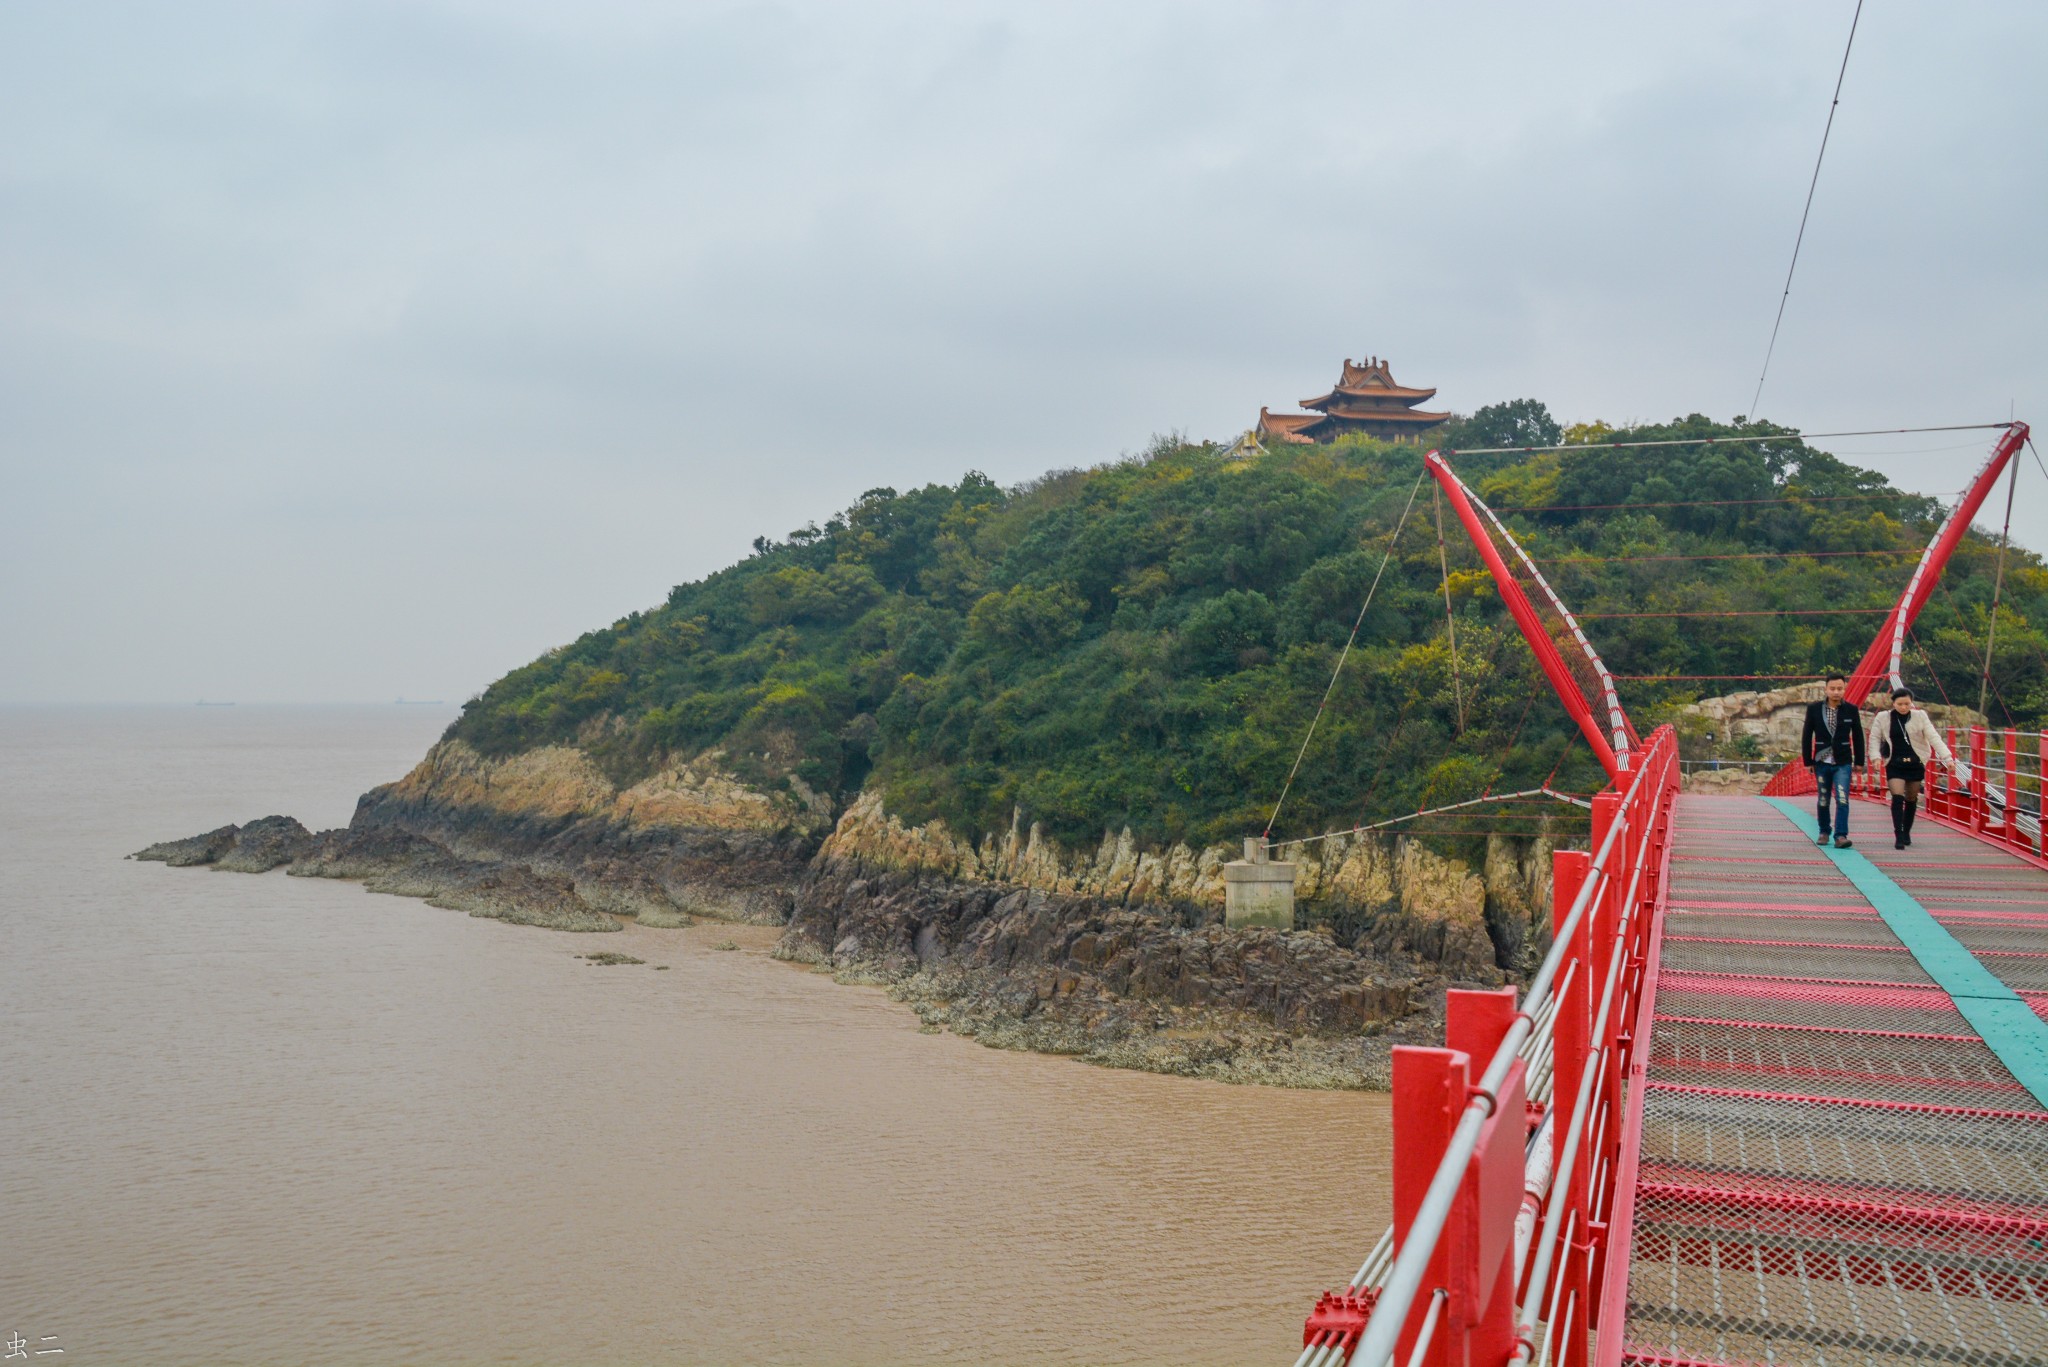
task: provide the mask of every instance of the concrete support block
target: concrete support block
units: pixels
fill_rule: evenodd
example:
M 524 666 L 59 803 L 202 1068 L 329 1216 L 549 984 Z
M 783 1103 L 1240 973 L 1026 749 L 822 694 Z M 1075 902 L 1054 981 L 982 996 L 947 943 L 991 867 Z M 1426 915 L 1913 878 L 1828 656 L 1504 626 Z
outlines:
M 1267 926 L 1285 930 L 1293 929 L 1296 864 L 1270 862 L 1269 849 L 1263 840 L 1248 837 L 1245 842 L 1245 859 L 1224 864 L 1223 872 L 1226 896 L 1225 919 L 1227 926 Z

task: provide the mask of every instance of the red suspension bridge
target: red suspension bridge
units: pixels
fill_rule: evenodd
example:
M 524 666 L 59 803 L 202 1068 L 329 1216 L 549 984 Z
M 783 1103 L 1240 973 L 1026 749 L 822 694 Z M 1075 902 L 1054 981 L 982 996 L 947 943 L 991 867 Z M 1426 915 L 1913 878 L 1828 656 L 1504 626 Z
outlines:
M 1449 993 L 1444 1048 L 1394 1051 L 1394 1223 L 1342 1289 L 1323 1294 L 1308 1318 L 1296 1367 L 1783 1364 L 2048 1364 L 2048 855 L 2041 818 L 2048 735 L 1950 731 L 1956 771 L 1930 764 L 1925 827 L 1904 851 L 1816 846 L 1812 774 L 1789 765 L 1759 797 L 1680 796 L 1676 737 L 1668 726 L 1640 738 L 1590 637 L 1505 525 L 1434 451 L 1426 467 L 1478 551 L 1524 639 L 1610 780 L 1593 799 L 1590 849 L 1554 855 L 1554 945 L 1523 991 Z M 1911 628 L 1972 520 L 2028 436 L 2013 422 L 1942 524 L 1848 680 L 1851 703 L 1896 686 Z M 1854 776 L 1854 799 L 1883 802 L 1886 784 L 1874 763 Z

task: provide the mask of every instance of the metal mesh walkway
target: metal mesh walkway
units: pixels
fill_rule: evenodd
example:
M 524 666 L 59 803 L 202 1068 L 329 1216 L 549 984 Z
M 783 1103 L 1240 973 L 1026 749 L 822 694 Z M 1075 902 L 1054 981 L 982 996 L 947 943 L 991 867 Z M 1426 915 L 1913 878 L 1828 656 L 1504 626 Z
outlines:
M 2015 1079 L 1849 880 L 1812 842 L 1812 834 L 1757 798 L 1679 798 L 1654 1020 L 1647 1057 L 1622 1360 L 1666 1364 L 2048 1364 L 2048 1112 Z M 1911 850 L 1893 853 L 1882 808 L 1857 804 L 1858 846 L 2040 1014 L 2048 1019 L 2048 872 L 1922 821 Z

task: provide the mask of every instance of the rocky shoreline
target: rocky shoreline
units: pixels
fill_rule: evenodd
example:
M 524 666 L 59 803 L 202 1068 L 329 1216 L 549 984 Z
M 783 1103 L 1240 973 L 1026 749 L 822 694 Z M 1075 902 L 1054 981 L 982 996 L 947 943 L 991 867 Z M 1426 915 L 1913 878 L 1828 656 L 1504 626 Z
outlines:
M 1496 841 L 1480 869 L 1436 856 L 1415 842 L 1374 838 L 1328 841 L 1304 854 L 1295 932 L 1222 926 L 1221 849 L 1138 850 L 1126 831 L 1091 853 L 1062 850 L 1022 823 L 973 843 L 935 823 L 906 827 L 868 793 L 840 813 L 802 787 L 766 794 L 736 782 L 707 754 L 626 789 L 609 782 L 580 751 L 560 746 L 493 761 L 448 740 L 403 779 L 364 794 L 348 828 L 317 833 L 282 815 L 151 846 L 131 857 L 175 866 L 346 879 L 476 916 L 565 931 L 610 932 L 627 916 L 648 927 L 681 927 L 701 917 L 782 927 L 776 956 L 854 982 L 882 985 L 932 1029 L 950 1029 L 994 1046 L 1067 1054 L 1110 1066 L 1294 1087 L 1384 1088 L 1394 1044 L 1437 1042 L 1445 986 L 1495 984 L 1548 935 L 1548 843 Z

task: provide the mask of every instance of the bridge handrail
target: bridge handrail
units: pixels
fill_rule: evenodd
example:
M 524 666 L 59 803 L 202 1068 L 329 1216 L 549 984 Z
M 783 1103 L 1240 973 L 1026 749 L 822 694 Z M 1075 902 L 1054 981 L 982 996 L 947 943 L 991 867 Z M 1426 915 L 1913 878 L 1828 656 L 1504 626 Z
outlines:
M 2038 863 L 2048 860 L 2048 828 L 2042 820 L 2044 792 L 2048 792 L 2048 733 L 2011 728 L 1945 727 L 1945 742 L 1953 756 L 1968 765 L 1968 780 L 1930 760 L 1920 802 L 1929 818 Z M 1796 760 L 1782 766 L 1762 791 L 1766 796 L 1791 797 L 1815 795 L 1816 784 L 1812 771 Z M 1866 748 L 1866 763 L 1852 774 L 1851 796 L 1882 802 L 1889 797 L 1884 768 L 1872 744 Z M 1884 724 L 1881 712 L 1875 724 Z
M 1556 1016 L 1553 985 L 1561 989 L 1582 966 L 1572 951 L 1581 923 L 1611 896 L 1619 871 L 1609 872 L 1618 846 L 1632 857 L 1590 1048 L 1560 1150 L 1554 1103 L 1546 1117 L 1551 1143 L 1542 1145 L 1543 1130 L 1528 1147 L 1526 1194 L 1549 1201 L 1522 1305 L 1515 1319 L 1519 1338 L 1512 1361 L 1526 1362 L 1534 1351 L 1533 1331 L 1556 1265 L 1556 1251 L 1573 1226 L 1571 1217 L 1560 1226 L 1561 1193 L 1568 1191 L 1585 1133 L 1597 1107 L 1606 1102 L 1603 1032 L 1619 999 L 1635 985 L 1623 982 L 1631 955 L 1629 930 L 1645 897 L 1644 879 L 1653 872 L 1653 851 L 1662 851 L 1677 770 L 1675 733 L 1667 725 L 1654 734 L 1625 794 L 1619 799 L 1567 914 L 1554 928 L 1554 940 L 1462 1112 L 1410 1226 L 1388 1263 L 1383 1252 L 1391 1246 L 1391 1230 L 1351 1281 L 1353 1291 L 1376 1280 L 1379 1290 L 1353 1351 L 1339 1339 L 1307 1343 L 1295 1367 L 1334 1367 L 1347 1362 L 1379 1367 L 1388 1362 L 1416 1306 L 1423 1281 L 1486 1124 L 1518 1059 L 1534 1063 L 1551 1048 Z M 1430 1346 L 1422 1340 L 1413 1357 L 1421 1362 Z M 1525 1235 L 1518 1228 L 1515 1243 L 1520 1255 Z M 1518 1255 L 1515 1268 L 1518 1285 L 1523 1261 Z M 1576 1309 L 1583 1327 L 1586 1307 Z

